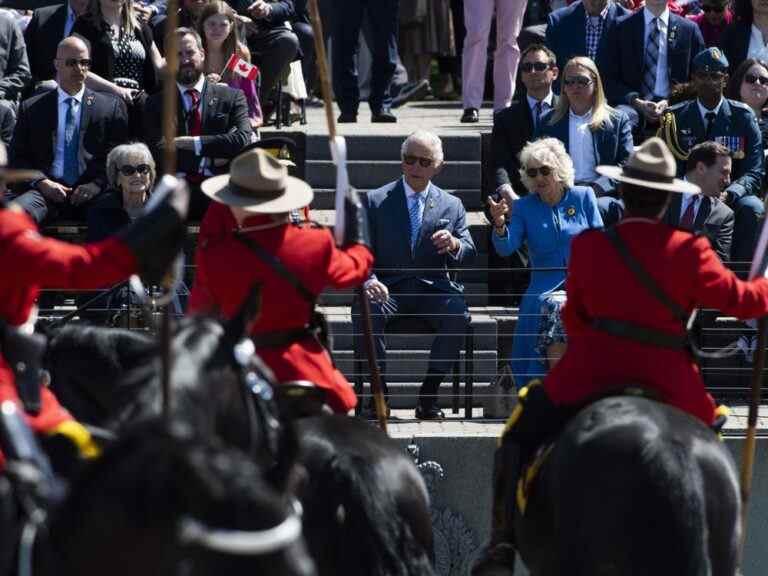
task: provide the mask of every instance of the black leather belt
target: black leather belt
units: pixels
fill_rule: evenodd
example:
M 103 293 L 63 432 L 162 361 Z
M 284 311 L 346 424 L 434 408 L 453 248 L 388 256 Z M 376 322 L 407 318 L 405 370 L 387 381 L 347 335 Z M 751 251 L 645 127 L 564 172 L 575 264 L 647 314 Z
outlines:
M 664 348 L 678 350 L 685 350 L 689 349 L 689 343 L 687 335 L 676 335 L 667 333 L 651 328 L 644 327 L 630 322 L 606 318 L 598 318 L 592 320 L 592 326 L 598 330 L 602 331 L 617 337 L 623 338 L 644 344 Z

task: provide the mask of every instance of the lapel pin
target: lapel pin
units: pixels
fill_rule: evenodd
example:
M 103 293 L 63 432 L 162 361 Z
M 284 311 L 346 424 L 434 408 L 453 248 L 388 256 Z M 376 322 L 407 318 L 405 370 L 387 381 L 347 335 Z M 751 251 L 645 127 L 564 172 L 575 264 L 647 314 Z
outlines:
M 434 201 L 430 201 L 429 206 L 429 208 L 434 208 Z

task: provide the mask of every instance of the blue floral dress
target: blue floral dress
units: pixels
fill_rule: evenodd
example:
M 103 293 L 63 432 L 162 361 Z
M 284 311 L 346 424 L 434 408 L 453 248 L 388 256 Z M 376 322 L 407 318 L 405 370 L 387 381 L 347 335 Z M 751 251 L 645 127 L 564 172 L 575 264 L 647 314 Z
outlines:
M 593 190 L 589 187 L 575 186 L 566 190 L 560 202 L 554 206 L 547 205 L 535 194 L 531 194 L 515 202 L 512 208 L 506 236 L 492 235 L 494 247 L 500 255 L 507 256 L 527 242 L 531 269 L 531 279 L 529 287 L 522 299 L 514 337 L 511 362 L 511 369 L 518 388 L 524 386 L 533 378 L 542 377 L 546 371 L 542 356 L 537 350 L 537 342 L 540 333 L 542 314 L 542 304 L 552 291 L 563 287 L 568 263 L 572 238 L 584 230 L 603 226 Z

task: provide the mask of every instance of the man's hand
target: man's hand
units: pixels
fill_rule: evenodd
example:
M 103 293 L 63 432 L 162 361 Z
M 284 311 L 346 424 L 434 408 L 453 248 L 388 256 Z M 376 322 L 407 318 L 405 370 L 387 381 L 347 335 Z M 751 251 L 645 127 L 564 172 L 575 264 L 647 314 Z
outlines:
M 64 203 L 72 192 L 71 188 L 48 179 L 45 179 L 38 183 L 38 189 L 43 196 L 48 200 L 55 203 Z
M 190 136 L 179 136 L 174 138 L 174 143 L 178 151 L 179 150 L 188 150 L 195 151 L 194 141 L 194 137 Z
M 502 198 L 498 203 L 492 197 L 488 197 L 488 202 L 492 220 L 493 227 L 499 228 L 503 227 L 506 221 L 506 215 L 511 211 L 506 200 Z
M 460 243 L 448 230 L 439 230 L 433 234 L 431 238 L 433 244 L 437 250 L 438 254 L 454 253 L 458 251 L 460 247 Z
M 248 11 L 254 19 L 265 19 L 269 17 L 271 13 L 272 9 L 271 5 L 263 0 L 257 0 L 248 7 Z
M 652 101 L 636 98 L 633 102 L 633 107 L 639 112 L 648 120 L 653 122 L 657 122 L 666 106 L 666 101 L 661 101 L 664 103 L 664 107 L 659 112 L 659 108 L 658 103 Z
M 100 191 L 100 187 L 92 182 L 90 183 L 84 184 L 77 187 L 72 194 L 69 201 L 74 205 L 79 205 L 88 201 L 95 197 Z
M 729 200 L 730 200 L 728 191 L 725 190 L 720 193 L 719 199 L 724 203 L 729 205 Z
M 373 279 L 365 283 L 365 290 L 368 297 L 371 301 L 381 304 L 386 303 L 389 297 L 389 292 L 387 286 L 375 279 Z

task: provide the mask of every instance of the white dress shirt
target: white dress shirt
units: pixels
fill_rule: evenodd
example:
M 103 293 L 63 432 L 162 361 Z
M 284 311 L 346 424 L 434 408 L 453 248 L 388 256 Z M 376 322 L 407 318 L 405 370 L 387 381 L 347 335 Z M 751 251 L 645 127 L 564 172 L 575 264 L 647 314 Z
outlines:
M 697 99 L 698 110 L 699 109 L 703 124 L 706 128 L 707 123 L 706 114 L 711 112 L 715 113 L 715 117 L 718 114 L 723 102 L 722 96 L 716 107 L 710 110 L 703 105 L 700 100 Z
M 71 95 L 62 90 L 61 88 L 57 88 L 58 96 L 58 113 L 55 152 L 51 175 L 56 178 L 62 178 L 64 169 L 65 135 L 66 118 L 70 105 L 67 99 L 74 98 L 76 102 L 74 106 L 76 130 L 79 132 L 81 117 L 82 103 L 85 87 L 83 87 L 77 94 Z
M 748 49 L 747 58 L 764 59 L 768 53 L 768 43 L 764 40 L 763 35 L 759 28 L 752 24 L 749 44 Z
M 589 126 L 592 116 L 591 110 L 581 116 L 579 116 L 569 110 L 569 154 L 573 161 L 575 173 L 574 178 L 576 182 L 593 182 L 598 176 L 595 170 L 596 162 L 595 152 L 592 133 Z
M 531 117 L 533 120 L 534 126 L 534 130 L 538 128 L 538 125 L 536 123 L 536 107 L 539 102 L 540 101 L 527 94 L 526 98 L 531 112 Z M 549 94 L 543 99 L 541 101 L 542 102 L 540 120 L 543 115 L 552 108 L 552 104 L 554 93 L 550 90 Z
M 659 38 L 659 50 L 657 64 L 656 80 L 654 88 L 654 95 L 664 98 L 668 98 L 670 91 L 670 86 L 668 74 L 668 64 L 667 60 L 668 46 L 668 32 L 670 11 L 666 8 L 658 18 Z M 656 16 L 646 8 L 643 8 L 645 23 L 645 42 L 644 47 L 648 45 L 649 38 L 651 31 L 651 22 Z

